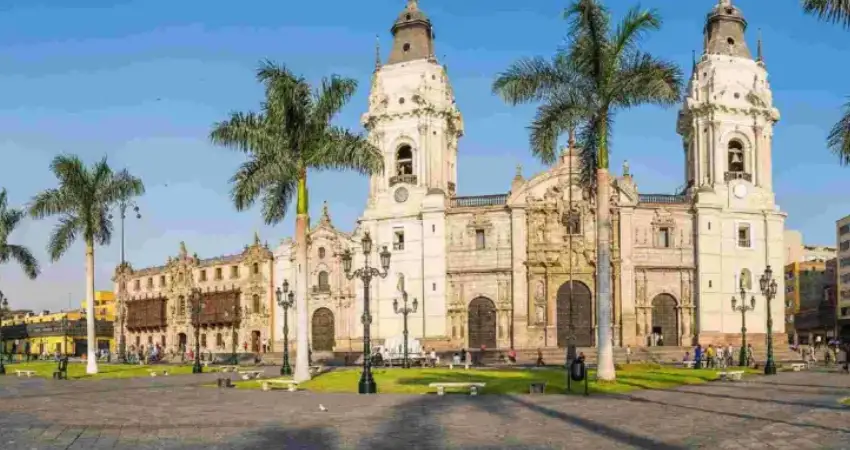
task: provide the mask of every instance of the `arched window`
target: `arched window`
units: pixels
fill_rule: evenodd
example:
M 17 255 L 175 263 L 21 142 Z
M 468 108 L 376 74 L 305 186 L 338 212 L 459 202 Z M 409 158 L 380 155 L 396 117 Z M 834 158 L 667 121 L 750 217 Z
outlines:
M 260 272 L 259 268 L 259 264 L 258 263 L 254 263 L 253 266 L 253 274 L 259 274 Z
M 318 275 L 318 286 L 320 291 L 328 291 L 329 289 L 329 277 L 328 272 L 324 271 L 320 271 Z
M 752 290 L 752 275 L 750 270 L 745 268 L 741 270 L 740 277 L 740 286 L 747 290 Z
M 742 143 L 737 140 L 731 140 L 728 145 L 728 172 L 745 172 L 744 155 L 744 149 Z
M 178 308 L 177 315 L 181 316 L 185 314 L 186 308 L 186 301 L 184 297 L 179 295 L 178 300 Z
M 252 309 L 255 314 L 260 312 L 261 305 L 260 304 L 260 296 L 255 294 L 252 298 Z
M 413 175 L 413 159 L 412 148 L 408 145 L 403 145 L 397 150 L 396 157 L 396 175 Z

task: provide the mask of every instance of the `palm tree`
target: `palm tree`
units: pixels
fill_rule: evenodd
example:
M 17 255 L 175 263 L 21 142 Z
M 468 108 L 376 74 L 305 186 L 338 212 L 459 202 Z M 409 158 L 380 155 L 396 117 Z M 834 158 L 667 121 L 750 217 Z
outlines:
M 16 245 L 8 243 L 8 239 L 10 235 L 21 222 L 25 215 L 24 211 L 8 207 L 7 193 L 6 189 L 0 189 L 0 264 L 5 264 L 12 260 L 16 262 L 20 265 L 24 272 L 30 279 L 34 279 L 39 275 L 40 269 L 37 261 L 28 248 L 20 245 Z
M 850 0 L 805 0 L 803 6 L 805 12 L 818 16 L 820 19 L 835 23 L 839 23 L 844 27 L 850 30 Z M 846 166 L 850 165 L 850 101 L 844 105 L 844 110 L 840 119 L 832 128 L 828 134 L 827 139 L 827 147 L 839 158 L 840 164 Z
M 357 87 L 357 81 L 334 75 L 322 80 L 320 88 L 314 90 L 304 78 L 294 74 L 285 67 L 265 60 L 257 71 L 257 80 L 265 86 L 265 99 L 259 112 L 233 113 L 229 119 L 215 124 L 210 134 L 213 143 L 243 152 L 249 157 L 232 178 L 232 198 L 237 210 L 241 211 L 249 208 L 262 197 L 262 215 L 267 224 L 278 224 L 284 217 L 294 196 L 296 200 L 296 257 L 297 277 L 295 285 L 297 300 L 297 358 L 294 378 L 298 381 L 309 380 L 307 287 L 308 283 L 307 238 L 309 223 L 307 180 L 308 170 L 352 169 L 366 175 L 383 171 L 383 158 L 380 151 L 363 137 L 338 126 L 331 125 L 332 120 L 351 98 Z
M 94 301 L 94 256 L 95 244 L 108 245 L 111 241 L 113 226 L 108 210 L 119 200 L 143 194 L 144 188 L 142 181 L 125 170 L 114 173 L 104 158 L 89 168 L 76 155 L 59 155 L 52 160 L 50 167 L 60 186 L 40 192 L 32 200 L 29 212 L 33 218 L 39 219 L 58 215 L 58 223 L 52 233 L 47 246 L 52 261 L 58 261 L 81 235 L 85 244 L 86 266 L 87 338 L 88 345 L 87 374 L 97 373 Z
M 567 45 L 551 59 L 531 58 L 519 60 L 498 76 L 493 85 L 493 91 L 510 104 L 540 102 L 537 113 L 530 127 L 531 152 L 547 165 L 556 161 L 558 138 L 575 124 L 579 125 L 582 148 L 582 179 L 596 193 L 597 247 L 597 274 L 596 293 L 598 364 L 597 379 L 609 381 L 615 379 L 611 325 L 610 207 L 609 152 L 614 117 L 619 111 L 645 104 L 670 106 L 680 101 L 684 75 L 675 64 L 640 50 L 639 43 L 644 34 L 660 29 L 661 19 L 655 10 L 631 9 L 614 29 L 610 22 L 610 13 L 599 0 L 576 0 L 565 10 L 565 18 L 570 22 Z

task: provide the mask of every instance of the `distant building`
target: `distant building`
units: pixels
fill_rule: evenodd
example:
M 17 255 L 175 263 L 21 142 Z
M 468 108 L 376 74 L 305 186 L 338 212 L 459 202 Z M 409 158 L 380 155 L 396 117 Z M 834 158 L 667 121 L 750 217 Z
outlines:
M 789 338 L 792 343 L 810 344 L 829 339 L 835 336 L 835 290 L 837 261 L 835 257 L 825 261 L 818 259 L 792 263 L 785 266 L 786 306 L 786 315 Z
M 99 320 L 115 321 L 116 305 L 116 297 L 114 291 L 95 291 L 95 317 Z M 83 299 L 81 306 L 82 310 L 87 312 L 87 301 Z
M 837 294 L 836 309 L 837 320 L 836 327 L 840 336 L 844 340 L 850 341 L 850 215 L 840 219 L 836 222 L 836 241 L 838 249 L 838 256 L 836 290 Z
M 802 233 L 796 230 L 784 230 L 785 260 L 786 265 L 796 262 L 815 261 L 825 261 L 836 257 L 837 253 L 837 248 L 823 245 L 807 245 L 803 244 L 803 240 Z
M 85 309 L 55 312 L 44 310 L 37 314 L 30 310 L 20 310 L 14 311 L 2 321 L 2 344 L 6 353 L 25 354 L 29 342 L 29 353 L 33 355 L 58 352 L 71 355 L 80 356 L 86 353 L 88 347 Z M 107 315 L 99 315 L 97 310 L 95 326 L 98 349 L 107 348 L 114 352 L 112 319 Z M 94 298 L 114 298 L 113 292 L 108 291 L 97 291 Z

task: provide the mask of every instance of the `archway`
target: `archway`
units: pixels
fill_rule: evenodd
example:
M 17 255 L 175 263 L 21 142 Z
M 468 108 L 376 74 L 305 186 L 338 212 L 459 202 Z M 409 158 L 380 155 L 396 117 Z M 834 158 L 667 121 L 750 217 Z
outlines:
M 496 331 L 497 325 L 497 314 L 494 302 L 488 298 L 484 297 L 477 297 L 470 302 L 468 309 L 468 326 L 469 340 L 468 344 L 470 349 L 479 349 L 483 346 L 488 349 L 492 349 L 497 347 Z
M 557 312 L 556 320 L 557 330 L 557 345 L 563 348 L 568 346 L 573 338 L 572 343 L 579 347 L 590 347 L 594 346 L 592 311 L 592 294 L 587 285 L 579 281 L 568 281 L 560 286 L 557 292 L 556 308 Z
M 323 307 L 318 309 L 313 313 L 312 320 L 312 351 L 333 351 L 335 343 L 335 339 L 334 316 L 331 310 Z
M 255 353 L 260 353 L 261 337 L 261 332 L 257 330 L 251 331 L 251 351 Z
M 187 335 L 184 333 L 179 333 L 178 336 L 178 345 L 181 352 L 186 352 L 187 348 Z
M 671 295 L 666 293 L 657 295 L 652 301 L 652 333 L 656 335 L 657 345 L 666 346 L 679 346 L 678 315 L 676 306 L 677 302 Z

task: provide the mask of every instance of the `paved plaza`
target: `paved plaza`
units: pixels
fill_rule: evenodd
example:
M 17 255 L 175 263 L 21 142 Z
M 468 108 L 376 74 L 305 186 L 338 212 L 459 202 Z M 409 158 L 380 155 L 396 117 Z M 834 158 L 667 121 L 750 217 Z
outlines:
M 834 373 L 799 372 L 735 383 L 713 383 L 664 391 L 642 391 L 625 396 L 541 396 L 381 395 L 377 396 L 225 390 L 199 386 L 216 378 L 212 374 L 117 380 L 60 382 L 38 379 L 0 378 L 0 449 L 139 449 L 152 448 L 175 449 L 208 448 L 235 449 L 481 449 L 638 448 L 662 450 L 695 448 L 730 449 L 769 448 L 795 449 L 850 448 L 850 409 L 837 404 L 838 398 L 850 396 L 850 376 Z

